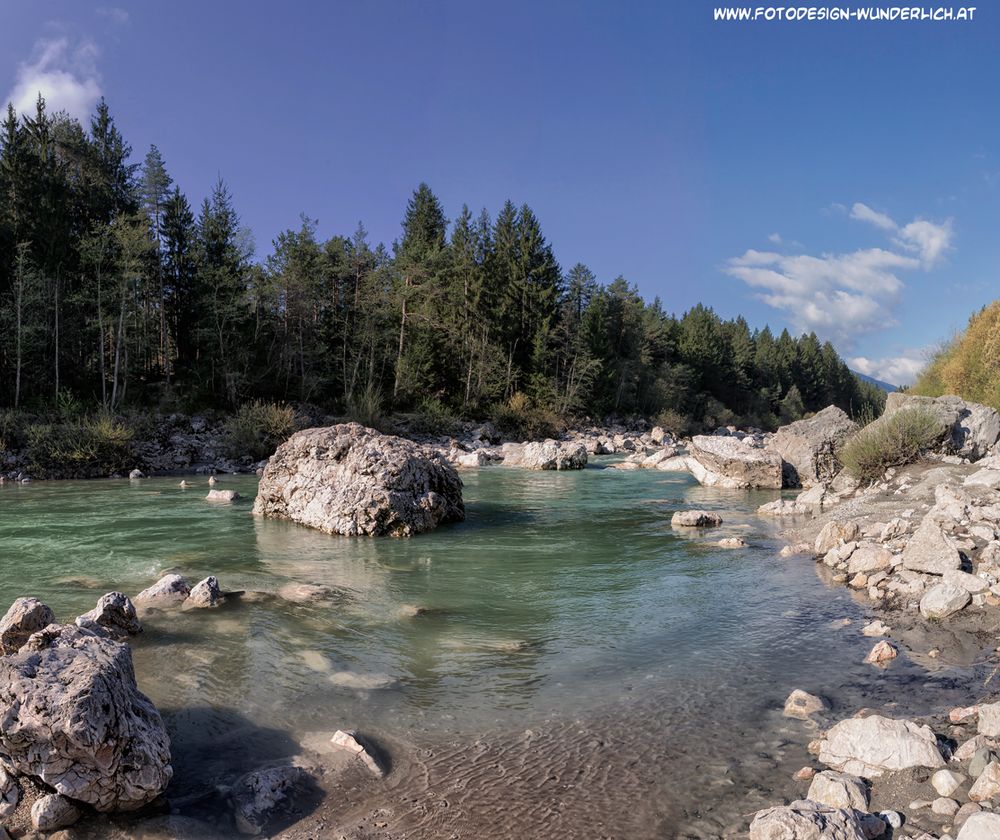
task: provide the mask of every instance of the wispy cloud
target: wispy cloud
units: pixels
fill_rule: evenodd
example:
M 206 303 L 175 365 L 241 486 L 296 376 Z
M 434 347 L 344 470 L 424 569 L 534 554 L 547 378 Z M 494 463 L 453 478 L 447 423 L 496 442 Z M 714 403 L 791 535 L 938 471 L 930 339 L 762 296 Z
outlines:
M 918 218 L 906 225 L 901 227 L 888 215 L 877 211 L 862 203 L 858 202 L 852 206 L 850 213 L 852 218 L 870 223 L 882 230 L 895 234 L 893 241 L 899 248 L 917 254 L 926 267 L 934 265 L 950 249 L 953 236 L 953 228 L 951 219 L 939 224 Z
M 874 359 L 858 356 L 848 360 L 849 365 L 856 371 L 894 385 L 911 385 L 927 363 L 927 350 L 912 350 L 899 356 Z
M 751 250 L 728 261 L 724 270 L 757 291 L 760 299 L 768 305 L 786 313 L 797 331 L 814 331 L 822 338 L 836 341 L 849 349 L 858 337 L 896 324 L 894 312 L 904 286 L 900 276 L 903 272 L 932 268 L 951 247 L 953 236 L 951 220 L 940 224 L 918 218 L 901 227 L 890 216 L 858 202 L 849 209 L 841 205 L 831 206 L 838 212 L 849 212 L 850 217 L 872 225 L 889 235 L 892 247 L 861 249 L 845 253 L 825 253 L 818 256 Z M 774 244 L 788 247 L 793 244 L 769 237 Z
M 96 11 L 99 16 L 107 19 L 112 23 L 121 26 L 126 25 L 130 19 L 129 11 L 118 7 L 110 6 L 99 6 Z
M 40 40 L 36 43 L 32 58 L 19 66 L 15 83 L 7 97 L 19 113 L 31 113 L 39 93 L 43 96 L 50 111 L 64 110 L 71 116 L 83 121 L 90 115 L 101 94 L 101 80 L 96 65 L 99 50 L 92 41 L 84 41 L 72 44 L 67 37 Z

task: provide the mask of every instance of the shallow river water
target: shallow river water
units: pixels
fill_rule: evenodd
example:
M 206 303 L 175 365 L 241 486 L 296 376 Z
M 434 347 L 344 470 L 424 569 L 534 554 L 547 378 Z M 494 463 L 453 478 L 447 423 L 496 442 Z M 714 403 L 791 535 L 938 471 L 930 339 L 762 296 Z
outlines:
M 257 479 L 226 476 L 221 483 L 246 497 L 232 506 L 208 504 L 203 476 L 183 491 L 177 478 L 0 486 L 0 603 L 29 593 L 45 600 L 62 620 L 70 620 L 112 588 L 134 595 L 168 568 L 194 580 L 215 573 L 225 590 L 276 590 L 288 583 L 325 584 L 343 593 L 332 602 L 303 605 L 278 600 L 151 617 L 133 645 L 139 685 L 163 711 L 174 743 L 177 797 L 267 759 L 294 754 L 307 733 L 357 727 L 386 743 L 398 766 L 378 796 L 409 836 L 717 837 L 738 835 L 748 814 L 788 786 L 774 783 L 807 762 L 808 725 L 779 716 L 784 697 L 796 686 L 831 698 L 835 716 L 899 700 L 901 713 L 918 713 L 962 697 L 963 672 L 943 666 L 931 674 L 902 657 L 883 672 L 861 663 L 872 642 L 857 632 L 864 612 L 843 588 L 826 588 L 808 558 L 780 559 L 770 525 L 752 512 L 775 495 L 702 489 L 687 475 L 648 471 L 624 472 L 593 465 L 580 472 L 543 474 L 497 467 L 464 474 L 467 521 L 411 540 L 339 538 L 249 514 Z M 670 530 L 670 513 L 687 506 L 717 509 L 726 519 L 720 530 L 686 534 Z M 711 542 L 735 534 L 751 543 L 746 550 L 717 549 Z

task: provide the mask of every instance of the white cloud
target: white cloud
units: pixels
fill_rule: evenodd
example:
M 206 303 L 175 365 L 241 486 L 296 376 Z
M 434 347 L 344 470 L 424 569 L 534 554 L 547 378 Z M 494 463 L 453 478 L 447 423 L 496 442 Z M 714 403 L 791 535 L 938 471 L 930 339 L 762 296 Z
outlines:
M 37 96 L 41 93 L 50 112 L 64 110 L 71 116 L 83 121 L 89 117 L 101 95 L 100 77 L 96 68 L 97 46 L 87 40 L 71 46 L 67 37 L 37 41 L 32 59 L 19 65 L 15 84 L 6 97 L 21 114 L 33 112 Z
M 953 228 L 951 219 L 939 224 L 918 218 L 906 225 L 901 227 L 888 215 L 877 211 L 862 203 L 856 202 L 852 207 L 850 213 L 851 218 L 869 223 L 884 231 L 896 234 L 892 240 L 899 248 L 917 254 L 926 268 L 932 266 L 950 249 L 953 236 Z
M 850 213 L 851 218 L 863 221 L 867 221 L 884 230 L 891 231 L 895 231 L 899 228 L 894 221 L 887 215 L 876 211 L 862 203 L 856 202 L 852 207 Z
M 919 253 L 921 261 L 928 267 L 936 264 L 946 251 L 950 250 L 953 233 L 951 219 L 940 225 L 925 220 L 917 219 L 900 229 L 896 242 L 903 247 L 911 251 Z
M 872 359 L 860 356 L 849 359 L 848 364 L 856 371 L 894 385 L 911 385 L 927 363 L 926 351 L 911 351 L 901 356 Z
M 726 272 L 760 291 L 760 298 L 770 306 L 788 313 L 797 331 L 815 331 L 820 337 L 850 342 L 854 337 L 893 324 L 892 309 L 903 286 L 895 272 L 918 268 L 917 259 L 882 249 L 868 249 L 845 254 L 826 254 L 818 257 L 749 250 L 743 256 L 731 259 L 726 268 Z
M 759 299 L 774 308 L 787 313 L 791 326 L 799 332 L 815 331 L 821 338 L 835 341 L 850 349 L 859 336 L 896 325 L 894 312 L 904 286 L 900 276 L 904 272 L 932 268 L 952 246 L 953 232 L 951 219 L 939 224 L 918 218 L 901 227 L 889 216 L 857 201 L 851 208 L 836 203 L 823 212 L 827 215 L 849 214 L 850 218 L 870 224 L 889 236 L 891 247 L 861 249 L 844 253 L 825 253 L 818 256 L 751 250 L 727 261 L 724 270 L 757 291 Z M 784 252 L 800 246 L 773 234 L 767 238 Z M 907 373 L 906 367 L 897 366 L 894 373 Z

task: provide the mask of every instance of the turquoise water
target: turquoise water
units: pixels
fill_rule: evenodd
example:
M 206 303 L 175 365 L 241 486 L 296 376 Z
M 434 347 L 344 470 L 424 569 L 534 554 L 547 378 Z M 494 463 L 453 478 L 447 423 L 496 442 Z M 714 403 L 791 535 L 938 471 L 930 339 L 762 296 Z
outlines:
M 468 521 L 410 540 L 340 538 L 282 522 L 256 519 L 249 513 L 257 479 L 226 476 L 220 486 L 237 489 L 245 498 L 232 506 L 207 503 L 204 476 L 183 491 L 177 478 L 131 481 L 55 482 L 0 486 L 0 603 L 29 593 L 45 600 L 66 622 L 92 606 L 100 594 L 113 588 L 134 595 L 168 569 L 194 580 L 215 573 L 225 590 L 275 592 L 289 583 L 321 584 L 337 590 L 335 599 L 311 604 L 231 601 L 218 610 L 151 614 L 133 645 L 139 684 L 165 714 L 173 739 L 179 789 L 186 794 L 266 758 L 295 753 L 307 733 L 359 727 L 401 751 L 450 748 L 533 730 L 559 732 L 551 767 L 529 771 L 543 780 L 589 758 L 573 732 L 620 734 L 619 750 L 601 760 L 648 766 L 650 774 L 632 773 L 636 790 L 625 798 L 620 781 L 596 782 L 582 794 L 605 808 L 636 808 L 624 799 L 643 797 L 658 837 L 680 819 L 704 822 L 707 837 L 733 815 L 714 812 L 705 785 L 726 778 L 713 797 L 733 799 L 773 764 L 802 766 L 809 732 L 776 714 L 792 687 L 823 693 L 848 714 L 928 676 L 902 658 L 883 673 L 861 663 L 872 642 L 856 632 L 862 609 L 845 590 L 825 588 L 809 559 L 781 559 L 769 524 L 752 513 L 774 493 L 741 493 L 699 487 L 688 475 L 649 471 L 623 472 L 593 466 L 578 473 L 539 473 L 493 467 L 464 474 Z M 669 515 L 682 506 L 720 510 L 726 524 L 709 532 L 672 532 Z M 948 694 L 948 673 L 930 679 L 927 703 Z M 711 543 L 732 534 L 749 540 L 746 550 L 719 549 Z M 425 785 L 437 772 L 447 784 L 446 767 L 421 768 Z M 696 789 L 702 803 L 693 815 L 686 807 Z M 744 759 L 754 749 L 768 753 L 764 763 Z M 856 620 L 853 632 L 834 625 L 845 617 Z

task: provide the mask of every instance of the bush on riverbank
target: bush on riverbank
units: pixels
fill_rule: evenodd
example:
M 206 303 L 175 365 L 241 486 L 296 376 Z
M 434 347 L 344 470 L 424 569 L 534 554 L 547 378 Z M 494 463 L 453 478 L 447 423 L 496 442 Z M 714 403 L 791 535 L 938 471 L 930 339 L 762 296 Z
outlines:
M 85 419 L 52 423 L 34 423 L 23 429 L 28 473 L 39 478 L 56 477 L 69 477 L 88 478 L 127 472 L 131 468 L 134 457 L 133 449 L 134 429 L 127 421 L 105 414 L 99 414 Z
M 534 405 L 524 393 L 517 392 L 507 402 L 495 405 L 490 413 L 490 419 L 505 439 L 518 441 L 525 440 L 539 440 L 558 437 L 566 428 L 566 422 L 553 411 Z
M 865 426 L 848 440 L 839 454 L 840 461 L 849 474 L 863 483 L 868 483 L 880 480 L 886 469 L 911 463 L 932 447 L 940 435 L 940 425 L 932 413 L 923 408 L 912 408 L 903 410 Z
M 226 423 L 226 432 L 230 456 L 237 457 L 249 454 L 255 461 L 269 457 L 275 449 L 297 430 L 294 408 L 287 405 L 260 401 L 242 404 Z

